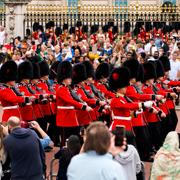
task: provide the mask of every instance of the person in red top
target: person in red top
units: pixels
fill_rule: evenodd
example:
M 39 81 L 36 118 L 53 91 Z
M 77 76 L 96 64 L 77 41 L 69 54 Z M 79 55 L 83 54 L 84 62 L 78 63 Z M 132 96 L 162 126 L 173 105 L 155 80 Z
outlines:
M 5 123 L 8 121 L 9 117 L 14 116 L 19 117 L 21 120 L 21 113 L 20 115 L 19 105 L 27 103 L 29 103 L 29 98 L 24 96 L 17 91 L 16 92 L 15 83 L 17 79 L 17 66 L 15 62 L 13 61 L 6 61 L 2 66 L 0 70 L 0 83 L 1 81 L 0 88 L 0 101 L 2 106 L 3 112 L 2 118 L 2 122 Z
M 168 80 L 168 74 L 171 68 L 170 67 L 170 62 L 168 57 L 164 55 L 159 58 L 160 62 L 161 61 L 164 68 L 165 74 L 164 78 L 161 82 L 163 86 L 162 86 L 165 91 L 168 92 L 169 92 L 170 97 L 167 99 L 166 103 L 168 107 L 170 112 L 170 116 L 172 123 L 171 130 L 173 131 L 175 130 L 177 125 L 178 119 L 175 109 L 175 105 L 173 99 L 177 98 L 175 93 L 173 92 L 176 92 L 176 88 L 169 89 L 169 84 L 173 84 L 172 81 Z
M 86 69 L 84 64 L 80 63 L 77 63 L 73 68 L 73 85 L 75 86 L 74 88 L 78 96 L 80 96 L 83 101 L 87 103 L 87 104 L 93 108 L 94 108 L 97 106 L 102 105 L 102 106 L 106 104 L 106 102 L 104 101 L 99 100 L 94 97 L 91 96 L 85 88 L 85 84 L 84 81 L 85 81 L 87 77 L 86 76 Z M 92 110 L 94 111 L 88 112 L 84 112 L 81 110 L 77 110 L 77 115 L 78 121 L 80 126 L 85 126 L 89 125 L 89 123 L 93 121 L 97 121 L 98 119 L 95 109 Z
M 38 123 L 44 131 L 45 129 L 46 131 L 46 123 L 44 119 L 44 115 L 41 108 L 40 104 L 43 97 L 43 93 L 42 95 L 40 91 L 39 92 L 37 86 L 38 80 L 40 77 L 40 71 L 38 63 L 32 63 L 33 69 L 33 75 L 30 81 L 30 84 L 28 84 L 28 88 L 35 97 L 36 95 L 36 99 L 34 103 L 33 102 L 33 107 L 36 118 L 36 119 Z
M 50 84 L 48 80 L 49 80 L 49 67 L 48 63 L 44 60 L 39 63 L 40 73 L 40 79 L 37 85 L 38 88 L 41 89 L 41 92 L 45 97 L 41 104 L 41 108 L 43 112 L 44 116 L 44 120 L 47 122 L 48 128 L 47 132 L 50 137 L 54 142 L 58 140 L 57 136 L 56 131 L 57 131 L 56 128 L 56 93 L 52 86 Z M 57 140 L 55 140 L 56 138 Z
M 32 92 L 29 91 L 28 86 L 29 82 L 33 75 L 33 67 L 31 62 L 29 61 L 23 61 L 18 67 L 18 82 L 19 80 L 18 87 L 19 91 L 26 96 L 30 97 L 28 98 L 33 98 L 35 101 L 35 96 L 33 96 Z M 26 106 L 24 106 L 20 107 L 21 116 L 23 121 L 27 123 L 28 121 L 32 121 L 36 120 L 36 118 L 33 107 L 32 103 L 28 103 L 30 104 L 26 104 Z
M 97 68 L 95 74 L 95 84 L 96 88 L 102 92 L 107 99 L 111 99 L 115 97 L 115 94 L 108 89 L 109 88 L 108 85 L 107 81 L 109 76 L 110 70 L 109 64 L 105 62 L 101 63 Z
M 76 93 L 76 92 L 72 90 L 71 86 L 72 80 L 72 66 L 70 62 L 68 61 L 64 61 L 58 65 L 58 73 L 57 78 L 60 85 L 57 91 L 56 92 L 57 115 L 56 116 L 56 125 L 61 128 L 60 129 L 61 141 L 61 145 L 65 145 L 65 140 L 71 135 L 78 135 L 79 133 L 79 122 L 78 122 L 76 110 L 81 110 L 92 111 L 92 108 L 87 105 Z
M 134 111 L 138 111 L 144 107 L 150 107 L 152 106 L 152 102 L 150 101 L 142 103 L 140 102 L 132 102 L 126 95 L 125 96 L 127 87 L 129 86 L 130 76 L 129 70 L 125 67 L 121 67 L 119 68 L 115 68 L 112 72 L 110 76 L 109 83 L 110 88 L 114 91 L 116 92 L 116 97 L 112 99 L 111 103 L 110 104 L 112 112 L 112 117 L 113 121 L 110 127 L 110 130 L 114 130 L 115 129 L 117 125 L 123 125 L 126 127 L 127 135 L 128 142 L 135 144 L 135 139 L 133 131 L 132 120 L 132 115 L 131 117 L 132 112 L 134 115 Z
M 138 61 L 134 59 L 131 59 L 124 62 L 123 65 L 129 69 L 131 78 L 130 81 L 130 86 L 128 86 L 126 92 L 126 96 L 132 100 L 134 102 L 140 102 L 149 100 L 153 100 L 163 98 L 163 96 L 152 94 L 144 94 L 141 92 L 139 90 L 137 86 L 137 81 L 143 80 L 144 74 L 142 65 L 140 65 Z M 148 129 L 148 125 L 144 116 L 143 110 L 142 109 L 138 112 L 137 110 L 137 114 L 134 114 L 133 118 L 132 116 L 132 121 L 133 129 L 135 133 L 135 135 L 137 146 L 138 151 L 142 161 L 152 161 L 152 158 L 150 158 L 150 153 L 151 147 L 149 130 Z M 139 76 L 140 76 L 140 78 L 136 78 Z
M 161 147 L 163 139 L 162 138 L 162 134 L 161 123 L 160 125 L 161 118 L 165 117 L 166 115 L 162 110 L 155 105 L 152 108 L 148 109 L 144 112 L 146 120 L 147 120 L 150 132 L 153 145 L 157 151 L 160 147 Z M 142 89 L 143 93 L 148 94 L 155 94 L 153 87 L 154 81 L 156 78 L 156 73 L 154 64 L 152 62 L 148 62 L 143 64 L 144 70 L 144 83 L 142 87 Z

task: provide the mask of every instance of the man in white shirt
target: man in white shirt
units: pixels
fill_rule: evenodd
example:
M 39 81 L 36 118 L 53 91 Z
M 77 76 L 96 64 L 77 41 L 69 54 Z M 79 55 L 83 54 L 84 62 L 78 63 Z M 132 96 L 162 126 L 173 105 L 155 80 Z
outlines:
M 169 72 L 169 79 L 172 80 L 179 80 L 180 78 L 180 63 L 177 59 L 178 54 L 179 53 L 175 52 L 172 54 L 172 58 L 170 60 L 170 64 L 171 70 Z
M 0 45 L 1 47 L 4 43 L 6 34 L 4 28 L 5 27 L 0 26 Z
M 146 54 L 150 54 L 151 49 L 154 44 L 155 43 L 153 39 L 151 39 L 150 42 L 145 45 L 145 50 Z

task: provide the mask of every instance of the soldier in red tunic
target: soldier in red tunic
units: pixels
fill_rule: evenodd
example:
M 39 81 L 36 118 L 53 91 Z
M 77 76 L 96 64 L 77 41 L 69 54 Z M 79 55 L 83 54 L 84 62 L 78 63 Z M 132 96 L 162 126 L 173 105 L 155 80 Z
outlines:
M 108 85 L 107 81 L 109 76 L 110 70 L 109 64 L 107 63 L 101 63 L 97 68 L 95 73 L 95 77 L 96 79 L 95 84 L 96 88 L 102 92 L 107 99 L 110 99 L 115 97 L 115 94 L 108 89 Z
M 163 139 L 162 138 L 162 131 L 160 122 L 162 117 L 163 118 L 167 116 L 166 115 L 163 111 L 163 110 L 156 106 L 156 103 L 152 108 L 146 109 L 145 113 L 144 111 L 145 117 L 148 123 L 153 145 L 154 146 L 156 150 L 158 150 L 162 144 Z M 156 73 L 154 64 L 152 62 L 148 62 L 143 64 L 145 76 L 144 77 L 144 83 L 142 87 L 142 89 L 143 93 L 148 94 L 155 94 L 153 86 L 154 82 L 154 81 L 156 78 Z
M 117 68 L 113 70 L 110 76 L 109 84 L 112 90 L 114 90 L 116 93 L 116 97 L 112 99 L 112 100 L 110 104 L 112 112 L 112 117 L 113 121 L 110 127 L 110 130 L 114 130 L 117 125 L 123 125 L 126 127 L 127 135 L 128 142 L 135 144 L 135 142 L 132 123 L 132 116 L 130 115 L 134 114 L 134 111 L 138 111 L 142 109 L 144 107 L 150 107 L 152 106 L 152 102 L 150 101 L 142 103 L 140 102 L 132 102 L 126 95 L 125 96 L 127 87 L 129 86 L 130 76 L 129 70 L 125 67 L 120 67 L 122 68 Z
M 6 123 L 11 116 L 16 116 L 20 118 L 21 120 L 21 113 L 20 115 L 19 105 L 26 104 L 24 103 L 29 103 L 29 98 L 24 96 L 17 91 L 15 87 L 15 83 L 17 79 L 17 66 L 15 62 L 13 61 L 6 61 L 2 66 L 0 70 L 0 83 L 1 81 L 0 90 L 0 99 L 3 111 L 2 120 L 2 122 Z
M 143 101 L 159 99 L 163 98 L 163 96 L 152 94 L 143 94 L 139 89 L 137 86 L 137 81 L 143 81 L 144 74 L 142 65 L 140 65 L 138 61 L 134 59 L 130 59 L 132 60 L 125 61 L 123 64 L 123 66 L 127 67 L 129 69 L 131 78 L 130 81 L 130 86 L 128 86 L 126 92 L 126 96 L 129 98 L 134 102 L 143 102 Z M 141 111 L 136 111 L 136 114 L 132 117 L 132 121 L 133 129 L 135 133 L 136 142 L 137 144 L 137 148 L 141 158 L 141 160 L 146 161 L 152 161 L 152 159 L 150 157 L 150 153 L 151 147 L 149 130 L 148 129 L 148 125 L 144 116 L 143 109 L 139 110 Z M 140 78 L 136 78 L 139 76 L 140 76 Z
M 33 96 L 32 92 L 28 89 L 28 85 L 33 75 L 33 67 L 31 62 L 29 61 L 23 61 L 18 67 L 18 81 L 19 79 L 18 87 L 19 91 L 26 96 L 30 97 L 29 98 L 33 97 L 33 100 L 35 100 L 35 96 Z M 36 120 L 36 118 L 33 107 L 32 102 L 29 103 L 25 105 L 27 106 L 24 106 L 20 107 L 20 109 L 22 120 L 26 122 Z
M 71 89 L 72 77 L 72 67 L 71 63 L 67 61 L 63 61 L 58 67 L 58 73 L 57 78 L 58 76 L 58 82 L 60 85 L 56 93 L 57 112 L 56 119 L 56 124 L 59 128 L 60 126 L 61 141 L 61 145 L 64 145 L 66 140 L 70 135 L 75 134 L 75 135 L 79 134 L 79 122 L 78 122 L 76 110 L 79 110 L 92 111 L 92 108 L 87 105 L 76 93 L 76 92 Z

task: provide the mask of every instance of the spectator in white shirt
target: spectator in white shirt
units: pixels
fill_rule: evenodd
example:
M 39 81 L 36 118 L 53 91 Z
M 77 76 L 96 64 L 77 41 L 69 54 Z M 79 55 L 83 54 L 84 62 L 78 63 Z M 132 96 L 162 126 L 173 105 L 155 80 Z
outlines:
M 4 43 L 6 37 L 6 33 L 4 27 L 0 26 L 0 45 L 1 47 Z
M 155 43 L 153 39 L 151 39 L 150 42 L 145 45 L 145 50 L 146 54 L 150 54 L 151 48 Z
M 177 59 L 178 54 L 179 53 L 175 52 L 172 54 L 172 58 L 170 59 L 170 63 L 171 69 L 169 73 L 169 79 L 172 80 L 179 80 L 180 76 L 180 63 Z

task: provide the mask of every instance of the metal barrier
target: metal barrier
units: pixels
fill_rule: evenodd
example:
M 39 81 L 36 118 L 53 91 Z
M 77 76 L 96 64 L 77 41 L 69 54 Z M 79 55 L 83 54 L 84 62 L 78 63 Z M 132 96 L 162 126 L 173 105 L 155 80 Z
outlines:
M 53 169 L 55 165 L 55 162 L 56 164 L 58 160 L 59 162 L 59 159 L 55 159 L 55 158 L 51 160 L 50 165 L 50 169 L 49 180 L 53 180 L 53 178 L 57 177 L 57 172 L 56 174 L 53 170 L 55 169 Z
M 120 31 L 123 31 L 122 26 L 123 28 L 124 22 L 130 22 L 132 28 L 134 27 L 136 22 L 165 22 L 169 23 L 174 22 L 180 22 L 180 6 L 170 5 L 159 6 L 136 4 L 137 5 L 121 6 L 115 6 L 95 5 L 81 6 L 79 5 L 75 7 L 71 7 L 58 5 L 48 4 L 45 5 L 41 4 L 38 5 L 34 4 L 29 4 L 27 7 L 27 14 L 25 14 L 25 28 L 31 29 L 34 22 L 38 22 L 42 25 L 45 25 L 49 21 L 54 21 L 55 25 L 62 28 L 63 24 L 66 23 L 70 26 L 75 26 L 77 21 L 82 21 L 83 25 L 87 25 L 91 26 L 95 24 L 102 26 L 108 23 L 113 21 L 115 26 L 120 27 Z

